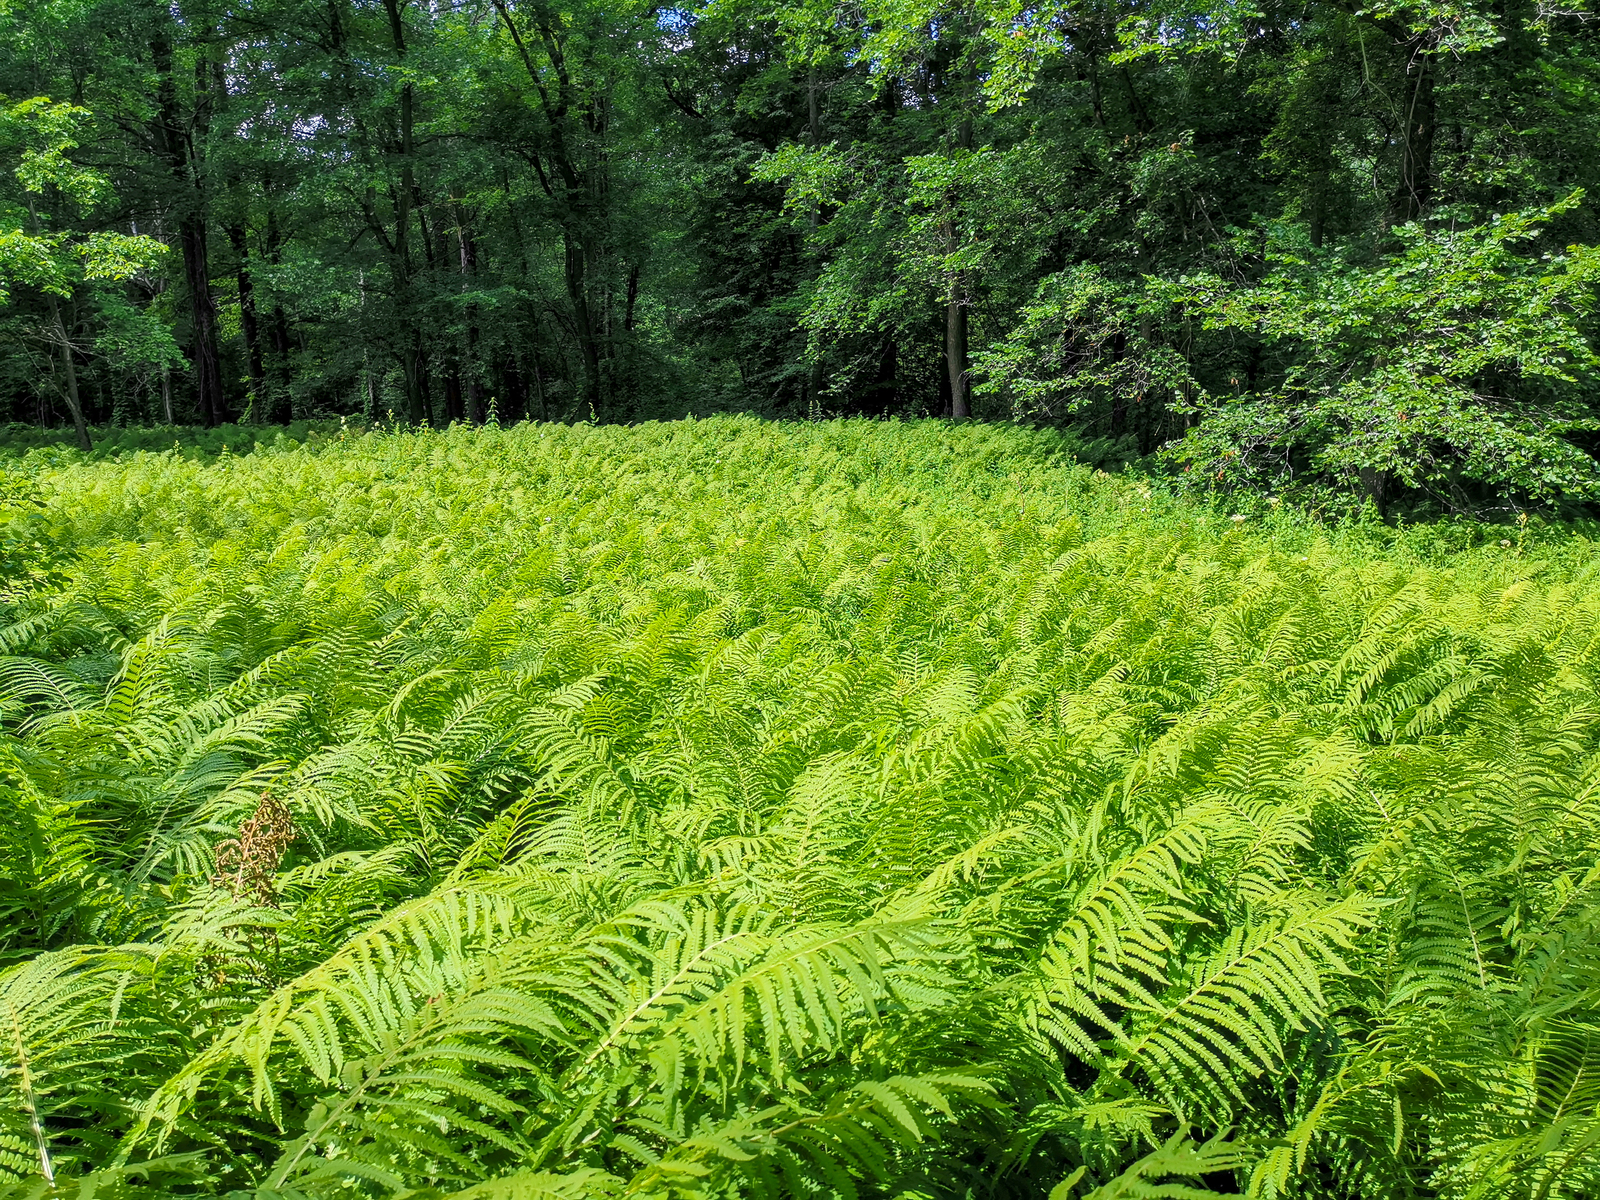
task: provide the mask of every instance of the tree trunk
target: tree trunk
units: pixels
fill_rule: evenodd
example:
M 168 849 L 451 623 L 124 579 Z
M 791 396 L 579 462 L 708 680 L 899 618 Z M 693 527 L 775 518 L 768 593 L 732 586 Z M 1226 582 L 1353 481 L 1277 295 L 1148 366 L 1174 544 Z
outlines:
M 537 419 L 542 421 L 548 419 L 548 411 L 542 371 L 539 362 L 538 345 L 535 339 L 530 345 L 531 364 L 535 396 L 537 404 Z M 533 412 L 527 413 L 528 419 L 533 419 Z
M 390 246 L 396 316 L 401 328 L 401 358 L 407 396 L 407 419 L 410 424 L 420 424 L 426 419 L 425 370 L 421 333 L 413 314 L 410 248 L 410 227 L 414 200 L 418 193 L 414 165 L 414 88 L 408 80 L 400 89 L 399 144 L 392 148 L 398 152 L 401 167 L 399 186 L 391 190 L 395 220 L 395 235 Z M 407 49 L 398 0 L 384 0 L 384 7 L 389 19 L 392 43 L 397 57 L 404 60 Z
M 250 398 L 249 415 L 251 423 L 259 424 L 269 418 L 270 402 L 266 387 L 264 360 L 258 323 L 246 233 L 242 225 L 236 223 L 229 226 L 228 235 L 237 259 L 237 279 L 242 333 L 245 341 L 249 371 L 247 383 Z
M 482 385 L 474 368 L 466 380 L 464 413 L 466 420 L 476 425 L 482 425 L 485 420 L 485 414 Z
M 1114 385 L 1110 400 L 1110 407 L 1108 419 L 1108 435 L 1113 438 L 1120 438 L 1126 430 L 1126 396 L 1120 385 Z M 1119 329 L 1112 337 L 1112 348 L 1113 360 L 1120 363 L 1125 360 L 1127 353 L 1127 335 Z
M 412 343 L 403 348 L 401 358 L 407 397 L 407 422 L 416 426 L 426 421 L 425 368 L 419 331 L 412 330 Z
M 223 417 L 225 406 L 221 388 L 220 356 L 217 345 L 217 315 L 210 289 L 204 191 L 197 150 L 191 130 L 203 131 L 206 117 L 198 100 L 193 121 L 185 121 L 179 111 L 171 42 L 163 30 L 151 42 L 152 57 L 157 76 L 157 113 L 154 129 L 155 140 L 176 188 L 179 238 L 190 299 L 191 339 L 189 355 L 194 367 L 197 404 L 202 424 L 213 426 Z M 197 63 L 197 94 L 204 95 L 209 87 L 209 74 Z
M 527 390 L 518 364 L 514 356 L 508 355 L 504 363 L 503 374 L 502 402 L 498 406 L 497 418 L 500 425 L 514 423 L 525 415 Z
M 70 333 L 62 316 L 59 300 L 53 293 L 46 293 L 55 334 L 58 342 L 64 377 L 62 392 L 72 419 L 79 448 L 85 452 L 92 451 L 92 446 L 81 406 L 77 376 L 71 346 Z
M 407 396 L 407 421 L 415 426 L 425 420 L 425 407 L 421 332 L 413 319 L 409 238 L 410 210 L 412 191 L 410 161 L 402 168 L 402 183 L 395 196 L 396 234 L 392 258 L 395 293 L 396 314 L 401 326 L 403 345 L 401 357 Z M 411 136 L 411 88 L 408 83 L 402 90 L 402 144 L 408 144 Z
M 968 363 L 968 308 L 957 293 L 959 283 L 953 283 L 946 311 L 945 357 L 950 389 L 950 417 L 961 420 L 970 416 L 970 375 Z
M 1312 184 L 1308 207 L 1309 211 L 1309 235 L 1312 246 L 1319 249 L 1323 246 L 1324 238 L 1326 206 L 1325 202 L 1328 173 L 1325 169 L 1318 172 Z
M 291 339 L 288 320 L 281 303 L 274 303 L 268 327 L 273 351 L 270 367 L 272 377 L 266 421 L 292 422 L 291 367 Z M 276 266 L 281 264 L 281 251 L 284 239 L 278 224 L 276 206 L 264 181 L 263 191 L 267 193 L 265 247 L 267 260 Z
M 570 302 L 573 308 L 574 322 L 584 373 L 584 387 L 582 398 L 593 416 L 599 416 L 601 401 L 600 341 L 590 301 L 587 276 L 588 249 L 570 234 L 565 237 L 565 278 Z
M 274 373 L 276 377 L 272 400 L 272 408 L 275 415 L 267 419 L 286 424 L 293 420 L 293 403 L 291 383 L 291 337 L 286 314 L 281 305 L 274 305 L 271 318 L 271 331 L 275 362 Z
M 1400 176 L 1390 204 L 1389 226 L 1404 224 L 1422 218 L 1430 208 L 1432 192 L 1433 156 L 1436 122 L 1435 70 L 1431 36 L 1413 40 L 1407 66 L 1407 85 L 1403 97 Z
M 459 370 L 453 366 L 445 374 L 443 382 L 444 404 L 443 423 L 448 424 L 462 420 L 463 406 L 462 400 L 463 392 Z
M 466 420 L 480 426 L 485 420 L 479 358 L 479 333 L 476 305 L 468 304 L 467 308 L 464 414 Z M 464 220 L 458 220 L 458 241 L 460 268 L 464 290 L 474 288 L 477 262 L 476 244 Z
M 875 379 L 871 387 L 865 408 L 873 415 L 884 416 L 894 411 L 898 401 L 898 347 L 892 332 L 885 341 L 880 351 Z
M 247 421 L 252 424 L 261 424 L 269 407 L 263 353 L 253 286 L 253 274 L 246 227 L 250 202 L 243 192 L 239 170 L 229 169 L 226 175 L 227 212 L 224 222 L 225 231 L 234 254 L 242 336 L 245 344 L 247 367 Z M 210 58 L 210 97 L 220 111 L 226 113 L 230 102 L 223 54 L 212 54 Z M 204 80 L 205 57 L 197 66 L 197 88 Z
M 1361 467 L 1358 472 L 1362 492 L 1373 505 L 1380 518 L 1386 514 L 1386 496 L 1388 477 L 1388 472 L 1369 467 Z
M 802 406 L 808 416 L 821 416 L 820 399 L 824 383 L 824 372 L 821 347 L 817 346 L 812 351 L 812 360 L 809 367 Z M 813 152 L 819 148 L 822 134 L 820 111 L 818 71 L 814 64 L 808 72 L 808 141 Z M 809 209 L 808 221 L 810 238 L 815 239 L 820 219 L 819 203 L 814 198 Z
M 186 280 L 190 297 L 190 311 L 192 326 L 190 357 L 194 368 L 198 412 L 201 423 L 207 427 L 213 427 L 225 419 L 225 405 L 222 394 L 220 356 L 217 340 L 217 313 L 210 289 L 207 235 L 204 223 L 197 215 L 190 215 L 179 222 Z
M 968 347 L 969 318 L 964 274 L 957 272 L 950 281 L 946 310 L 945 360 L 950 386 L 950 416 L 955 419 L 965 419 L 971 416 L 971 386 Z M 963 150 L 971 148 L 973 133 L 972 120 L 968 115 L 958 122 L 954 139 L 956 147 Z M 958 217 L 952 196 L 952 210 L 947 229 L 947 251 L 953 254 L 959 247 L 956 222 Z
M 601 360 L 614 357 L 613 349 L 605 343 L 604 321 L 608 311 L 609 275 L 603 268 L 610 255 L 610 195 L 606 148 L 609 135 L 610 101 L 605 91 L 587 88 L 573 70 L 584 61 L 571 59 L 564 25 L 545 7 L 534 8 L 528 30 L 539 37 L 549 64 L 545 69 L 536 63 L 506 0 L 491 1 L 519 54 L 537 98 L 535 107 L 543 119 L 544 147 L 532 164 L 542 189 L 551 200 L 563 235 L 565 281 L 584 380 L 577 404 L 597 417 L 603 414 L 604 379 Z

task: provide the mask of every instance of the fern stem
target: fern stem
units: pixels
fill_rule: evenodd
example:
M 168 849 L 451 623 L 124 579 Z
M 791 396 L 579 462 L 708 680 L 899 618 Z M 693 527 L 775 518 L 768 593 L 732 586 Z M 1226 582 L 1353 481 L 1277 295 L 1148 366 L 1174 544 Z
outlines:
M 643 1000 L 613 1026 L 612 1030 L 596 1045 L 579 1066 L 580 1071 L 588 1069 L 609 1049 L 618 1042 L 632 1023 L 668 994 L 674 987 L 690 976 L 692 969 L 708 959 L 714 951 L 747 935 L 746 931 L 738 931 L 709 944 L 693 955 L 659 988 Z
M 20 1086 L 31 1129 L 39 1155 L 41 1175 L 48 1186 L 54 1188 L 55 1177 L 47 1143 L 39 1116 L 32 1084 L 32 1078 L 19 1020 L 14 1006 L 8 998 L 7 1005 L 11 1020 L 20 1073 Z

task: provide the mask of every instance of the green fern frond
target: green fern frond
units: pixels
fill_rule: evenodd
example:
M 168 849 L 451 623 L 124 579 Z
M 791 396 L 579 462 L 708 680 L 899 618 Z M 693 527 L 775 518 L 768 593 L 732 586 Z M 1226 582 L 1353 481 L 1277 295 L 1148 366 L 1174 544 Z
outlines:
M 1199 1144 L 1190 1139 L 1186 1126 L 1182 1127 L 1160 1147 L 1143 1157 L 1118 1176 L 1086 1193 L 1082 1200 L 1206 1200 L 1211 1197 L 1231 1195 L 1195 1185 L 1203 1177 L 1237 1171 L 1247 1166 L 1251 1157 L 1248 1150 L 1225 1141 L 1221 1135 Z M 1081 1170 L 1051 1190 L 1051 1200 L 1071 1200 L 1074 1187 L 1083 1174 Z
M 1341 956 L 1357 931 L 1372 924 L 1373 908 L 1365 899 L 1353 897 L 1329 905 L 1306 904 L 1287 915 L 1233 931 L 1182 985 L 1185 989 L 1134 1027 L 1121 1061 L 1149 1077 L 1176 1111 L 1228 1112 L 1232 1101 L 1244 1103 L 1243 1081 L 1278 1066 L 1284 1058 L 1283 1034 L 1307 1028 L 1327 1018 L 1323 982 L 1326 973 L 1347 970 Z

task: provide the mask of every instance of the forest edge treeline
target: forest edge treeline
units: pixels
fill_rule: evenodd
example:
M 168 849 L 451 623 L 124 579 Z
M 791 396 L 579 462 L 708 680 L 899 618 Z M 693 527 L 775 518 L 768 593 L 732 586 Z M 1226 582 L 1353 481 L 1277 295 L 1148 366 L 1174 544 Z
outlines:
M 1158 455 L 1186 483 L 1329 502 L 1487 513 L 1600 499 L 1600 406 L 1594 401 L 1600 42 L 1585 13 L 1512 2 L 1358 6 L 1321 0 L 1273 7 L 874 1 L 853 7 L 727 0 L 697 7 L 479 0 L 448 7 L 404 0 L 49 1 L 0 13 L 0 288 L 0 405 L 14 422 L 90 424 L 269 422 L 348 415 L 397 421 L 634 420 L 731 409 L 784 417 L 841 414 L 1015 418 L 1067 423 L 1127 455 Z

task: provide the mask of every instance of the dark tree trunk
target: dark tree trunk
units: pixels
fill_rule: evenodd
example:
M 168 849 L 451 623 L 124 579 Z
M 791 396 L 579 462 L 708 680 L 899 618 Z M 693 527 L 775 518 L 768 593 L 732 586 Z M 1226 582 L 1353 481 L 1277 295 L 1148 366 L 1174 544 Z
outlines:
M 893 412 L 897 406 L 898 396 L 898 345 L 892 334 L 885 342 L 879 354 L 876 375 L 864 407 L 870 414 L 882 416 Z
M 246 232 L 242 225 L 236 223 L 229 226 L 228 235 L 237 259 L 237 279 L 242 333 L 245 341 L 249 371 L 248 384 L 251 422 L 258 424 L 268 420 L 271 406 L 269 390 L 266 383 L 264 360 L 253 288 L 252 270 L 250 265 Z
M 630 269 L 627 285 L 624 327 L 625 332 L 631 333 L 635 327 L 635 313 L 638 296 L 641 270 L 637 264 Z
M 946 311 L 945 356 L 950 389 L 950 416 L 955 419 L 963 419 L 971 416 L 971 387 L 968 345 L 969 317 L 965 277 L 959 273 L 950 280 Z M 969 116 L 959 122 L 954 134 L 955 145 L 960 149 L 970 149 L 974 130 Z M 958 247 L 956 202 L 952 196 L 952 211 L 947 230 L 948 250 L 953 253 Z
M 466 421 L 481 425 L 485 419 L 478 348 L 480 339 L 476 305 L 468 304 L 467 309 L 464 414 Z M 477 259 L 476 244 L 464 221 L 459 223 L 458 235 L 460 270 L 464 287 L 469 289 L 475 286 Z
M 1373 505 L 1380 517 L 1386 514 L 1386 497 L 1388 472 L 1363 466 L 1358 472 L 1362 492 Z
M 511 424 L 527 415 L 527 386 L 516 358 L 508 354 L 503 361 L 501 372 L 501 385 L 497 399 L 497 419 L 502 424 Z
M 810 348 L 813 357 L 808 370 L 802 406 L 807 416 L 820 415 L 820 400 L 824 382 L 824 373 L 821 345 Z M 808 119 L 807 136 L 812 150 L 819 148 L 822 134 L 818 71 L 813 64 L 808 73 Z M 813 199 L 808 217 L 810 235 L 815 239 L 820 217 L 819 204 Z
M 444 400 L 443 422 L 447 424 L 461 420 L 463 415 L 462 386 L 459 370 L 453 366 L 445 375 L 443 380 Z
M 1433 158 L 1436 122 L 1435 69 L 1431 38 L 1416 38 L 1411 45 L 1407 66 L 1407 85 L 1403 94 L 1400 174 L 1390 205 L 1389 222 L 1391 226 L 1418 220 L 1426 214 L 1431 205 L 1433 186 Z
M 970 400 L 971 390 L 968 349 L 968 312 L 966 304 L 956 295 L 954 287 L 946 311 L 945 357 L 950 389 L 950 417 L 960 420 L 971 416 Z
M 400 88 L 399 141 L 392 149 L 400 159 L 400 181 L 391 191 L 395 222 L 394 236 L 389 245 L 396 317 L 400 326 L 401 362 L 406 388 L 408 422 L 414 425 L 427 420 L 426 368 L 421 335 L 414 311 L 410 238 L 413 204 L 418 193 L 414 163 L 414 87 L 408 80 Z M 389 19 L 391 38 L 397 58 L 405 59 L 407 51 L 399 0 L 384 0 L 384 7 Z M 426 242 L 426 227 L 424 223 L 425 253 L 432 253 Z
M 288 320 L 281 303 L 274 303 L 268 326 L 273 351 L 270 372 L 272 377 L 264 420 L 287 423 L 293 420 L 293 407 L 291 389 L 291 338 Z M 267 203 L 266 254 L 267 260 L 277 266 L 280 262 L 283 239 L 278 223 L 276 207 L 269 195 Z
M 1325 235 L 1325 202 L 1328 171 L 1319 171 L 1312 185 L 1308 204 L 1309 212 L 1309 234 L 1312 247 L 1321 249 Z
M 574 72 L 565 29 L 549 8 L 531 7 L 526 32 L 539 38 L 548 66 L 536 64 L 524 37 L 524 31 L 505 0 L 491 2 L 517 50 L 536 95 L 535 107 L 542 119 L 544 140 L 541 154 L 532 164 L 543 192 L 552 200 L 564 243 L 564 280 L 571 308 L 572 332 L 578 345 L 583 384 L 578 403 L 595 416 L 603 415 L 606 385 L 602 360 L 614 358 L 614 348 L 608 342 L 609 274 L 604 268 L 611 256 L 609 170 L 605 148 L 609 135 L 610 101 L 606 93 L 587 90 Z
M 538 347 L 536 340 L 530 347 L 531 366 L 534 394 L 537 406 L 537 419 L 542 420 L 548 419 L 547 401 L 544 384 L 544 375 L 540 365 Z M 535 415 L 531 409 L 526 416 L 532 420 Z
M 206 119 L 203 97 L 208 94 L 210 77 L 203 62 L 196 66 L 197 100 L 193 121 L 187 121 L 180 115 L 171 41 L 163 30 L 151 42 L 152 57 L 157 76 L 157 113 L 153 131 L 156 143 L 176 189 L 179 239 L 189 297 L 191 336 L 188 353 L 194 369 L 197 405 L 201 422 L 211 427 L 225 418 L 217 335 L 217 315 L 210 289 L 205 195 L 194 133 L 204 131 Z
M 226 419 L 221 380 L 220 355 L 217 339 L 218 320 L 214 301 L 210 291 L 207 234 L 204 222 L 195 215 L 186 217 L 179 223 L 186 282 L 189 291 L 192 332 L 189 354 L 194 369 L 199 420 L 207 427 L 215 426 Z
M 413 425 L 423 424 L 427 419 L 426 368 L 425 354 L 421 345 L 420 332 L 413 330 L 411 343 L 402 349 L 401 362 L 406 387 L 407 405 L 407 422 Z
M 1126 429 L 1127 410 L 1125 393 L 1118 386 L 1111 394 L 1108 427 L 1109 436 L 1120 439 Z M 1114 361 L 1121 362 L 1127 356 L 1127 338 L 1125 333 L 1118 331 L 1112 338 L 1112 351 Z
M 272 312 L 271 329 L 275 363 L 276 384 L 272 404 L 275 416 L 269 416 L 268 420 L 278 420 L 286 424 L 293 420 L 293 402 L 291 386 L 291 339 L 287 316 L 281 305 L 275 305 Z
M 584 386 L 582 397 L 592 415 L 599 416 L 601 402 L 600 339 L 590 301 L 587 276 L 589 254 L 585 246 L 569 235 L 565 241 L 565 276 L 583 368 Z
M 88 453 L 92 447 L 82 407 L 68 324 L 62 317 L 60 302 L 55 294 L 46 292 L 63 372 L 63 384 L 61 393 L 68 407 L 73 424 L 78 447 Z

